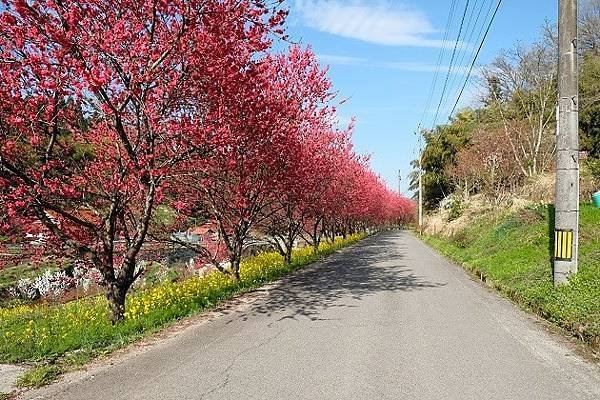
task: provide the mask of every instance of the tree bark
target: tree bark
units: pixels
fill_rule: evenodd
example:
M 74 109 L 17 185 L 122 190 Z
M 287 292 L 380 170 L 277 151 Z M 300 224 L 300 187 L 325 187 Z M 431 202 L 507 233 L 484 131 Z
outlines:
M 114 325 L 123 321 L 125 317 L 125 303 L 126 299 L 127 287 L 124 287 L 116 282 L 109 284 L 107 288 L 106 297 L 108 301 L 109 308 L 110 314 L 110 322 Z
M 312 232 L 308 234 L 310 235 L 312 242 L 313 250 L 315 254 L 318 253 L 322 235 L 322 229 L 320 233 L 319 231 L 319 227 L 322 223 L 322 222 L 321 218 L 313 225 Z
M 239 281 L 240 281 L 240 263 L 241 257 L 234 257 L 234 258 L 230 260 L 231 264 L 231 270 L 234 280 Z
M 290 265 L 292 261 L 293 243 L 293 239 L 288 238 L 288 239 L 285 244 L 285 248 L 284 261 L 285 265 Z
M 285 265 L 290 265 L 291 263 L 291 250 L 287 250 L 285 255 L 284 257 L 284 261 Z

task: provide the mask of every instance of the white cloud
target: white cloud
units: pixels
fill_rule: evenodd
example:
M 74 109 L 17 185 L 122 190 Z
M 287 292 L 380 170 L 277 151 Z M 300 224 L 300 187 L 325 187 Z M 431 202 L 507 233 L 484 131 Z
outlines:
M 445 43 L 441 40 L 431 37 L 439 33 L 421 11 L 405 5 L 393 6 L 385 0 L 296 0 L 294 9 L 300 17 L 305 25 L 321 31 L 340 36 L 378 44 L 395 46 L 440 47 L 451 47 L 455 44 L 450 42 Z

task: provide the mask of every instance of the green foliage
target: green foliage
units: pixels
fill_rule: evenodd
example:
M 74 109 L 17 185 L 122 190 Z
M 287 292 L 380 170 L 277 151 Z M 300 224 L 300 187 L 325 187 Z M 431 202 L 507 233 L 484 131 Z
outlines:
M 257 287 L 313 262 L 343 247 L 362 239 L 365 235 L 352 235 L 344 239 L 338 238 L 335 242 L 323 242 L 316 254 L 311 247 L 295 249 L 291 265 L 285 265 L 281 256 L 275 253 L 263 253 L 242 261 L 241 270 L 241 281 L 235 282 L 217 270 L 203 277 L 196 277 L 177 282 L 164 282 L 128 296 L 127 300 L 126 321 L 113 327 L 108 319 L 106 299 L 102 296 L 81 299 L 54 306 L 44 304 L 32 305 L 25 304 L 8 308 L 0 308 L 0 362 L 41 362 L 58 360 L 61 365 L 79 365 L 98 354 L 118 348 L 154 332 L 169 324 L 217 304 L 234 295 Z M 34 382 L 34 376 L 43 375 L 42 370 L 23 382 Z
M 586 165 L 595 182 L 596 185 L 599 185 L 598 189 L 600 189 L 600 158 L 591 158 L 586 161 Z
M 64 371 L 60 366 L 52 364 L 48 365 L 43 365 L 35 368 L 25 373 L 18 378 L 16 383 L 18 387 L 37 388 L 48 384 L 56 380 L 59 375 Z
M 579 116 L 581 149 L 589 152 L 590 157 L 596 158 L 600 158 L 600 55 L 593 53 L 584 54 L 580 77 L 580 111 Z
M 582 339 L 595 346 L 600 346 L 600 210 L 584 204 L 581 208 L 580 221 L 580 259 L 579 272 L 568 285 L 555 289 L 552 283 L 551 255 L 549 218 L 553 209 L 544 205 L 535 205 L 519 212 L 495 211 L 477 218 L 472 224 L 449 239 L 437 236 L 426 237 L 427 242 L 478 275 L 485 277 L 488 284 L 498 289 L 526 309 L 533 311 Z
M 171 226 L 174 221 L 176 217 L 176 211 L 173 209 L 164 205 L 159 205 L 155 210 L 153 217 L 153 222 L 162 226 Z
M 144 285 L 148 286 L 151 285 L 155 285 L 165 281 L 169 281 L 172 282 L 177 280 L 182 277 L 183 271 L 173 268 L 168 268 L 159 263 L 153 262 L 147 267 L 144 277 Z
M 450 221 L 454 220 L 460 217 L 462 214 L 464 210 L 464 206 L 460 198 L 454 197 L 451 202 L 447 206 L 449 210 L 448 219 Z
M 467 109 L 460 112 L 449 124 L 437 126 L 433 131 L 424 132 L 425 144 L 422 157 L 423 176 L 422 180 L 424 205 L 426 209 L 433 209 L 437 207 L 440 201 L 453 191 L 453 184 L 447 173 L 447 168 L 454 164 L 456 154 L 469 143 L 472 132 L 477 123 L 476 114 L 472 111 Z M 413 174 L 411 178 L 411 189 L 415 190 L 418 186 L 418 175 Z M 418 161 L 414 161 L 413 166 L 418 167 Z

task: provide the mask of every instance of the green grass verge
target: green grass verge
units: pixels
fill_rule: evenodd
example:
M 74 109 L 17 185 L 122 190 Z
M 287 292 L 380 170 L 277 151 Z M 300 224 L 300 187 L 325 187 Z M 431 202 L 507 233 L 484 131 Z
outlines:
M 445 255 L 480 276 L 489 285 L 497 289 L 523 307 L 554 323 L 596 348 L 600 348 L 600 210 L 588 205 L 582 205 L 580 216 L 580 248 L 579 273 L 571 279 L 570 284 L 557 288 L 553 288 L 551 256 L 550 234 L 553 230 L 552 224 L 552 207 L 538 205 L 517 212 L 497 211 L 488 213 L 477 218 L 466 228 L 447 238 L 439 236 L 425 236 L 424 240 Z
M 31 363 L 43 366 L 30 372 L 22 384 L 27 386 L 38 378 L 43 381 L 49 372 L 47 365 L 68 366 L 83 365 L 96 356 L 112 351 L 159 330 L 169 324 L 215 305 L 239 293 L 253 289 L 278 278 L 294 270 L 310 264 L 335 251 L 363 239 L 366 235 L 353 235 L 343 239 L 338 239 L 332 243 L 323 243 L 315 254 L 310 247 L 294 250 L 292 265 L 284 265 L 282 257 L 274 253 L 263 253 L 243 261 L 241 267 L 241 280 L 236 282 L 216 271 L 204 277 L 191 278 L 178 282 L 166 282 L 129 295 L 127 301 L 126 321 L 113 327 L 109 322 L 105 297 L 101 296 L 86 298 L 59 305 L 21 305 L 0 309 L 0 362 L 11 363 Z
M 56 380 L 64 370 L 60 365 L 42 365 L 26 372 L 17 379 L 16 386 L 23 388 L 37 388 L 48 384 Z

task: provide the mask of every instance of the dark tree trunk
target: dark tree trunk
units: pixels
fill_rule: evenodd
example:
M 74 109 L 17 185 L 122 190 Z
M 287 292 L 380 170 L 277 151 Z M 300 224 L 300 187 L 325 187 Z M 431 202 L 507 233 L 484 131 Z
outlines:
M 320 234 L 318 231 L 319 226 L 321 223 L 321 221 L 319 221 L 313 226 L 312 233 L 310 234 L 312 242 L 313 250 L 314 254 L 318 253 L 320 242 L 321 242 L 322 232 Z
M 285 249 L 284 260 L 285 265 L 290 265 L 292 261 L 292 256 L 294 244 L 294 241 L 295 237 L 294 237 L 292 232 L 289 232 L 284 242 Z
M 286 248 L 285 247 L 284 261 L 285 265 L 290 265 L 292 261 L 292 258 L 293 244 L 288 241 L 285 246 Z
M 233 258 L 230 262 L 231 262 L 231 270 L 234 280 L 239 281 L 240 281 L 240 264 L 241 258 L 242 257 L 238 256 Z
M 128 288 L 118 284 L 117 282 L 108 284 L 106 295 L 108 301 L 110 316 L 110 320 L 113 325 L 123 321 L 125 316 L 125 307 L 126 295 Z
M 318 251 L 320 239 L 318 236 L 318 235 L 310 233 L 309 235 L 311 243 L 310 242 L 311 247 L 312 245 L 313 253 L 317 253 Z
M 138 276 L 135 271 L 137 257 L 144 243 L 152 214 L 156 192 L 156 182 L 150 180 L 146 176 L 140 181 L 145 187 L 145 202 L 143 212 L 138 221 L 133 240 L 128 244 L 124 262 L 116 276 L 112 257 L 113 255 L 114 242 L 116 238 L 115 231 L 113 226 L 108 226 L 106 237 L 104 242 L 105 248 L 110 250 L 110 262 L 107 267 L 102 269 L 103 275 L 107 283 L 107 289 L 106 296 L 108 301 L 111 323 L 114 325 L 123 321 L 125 317 L 125 310 L 126 296 L 129 289 Z M 115 210 L 119 210 L 118 202 L 113 204 L 112 218 L 117 219 L 118 217 Z

